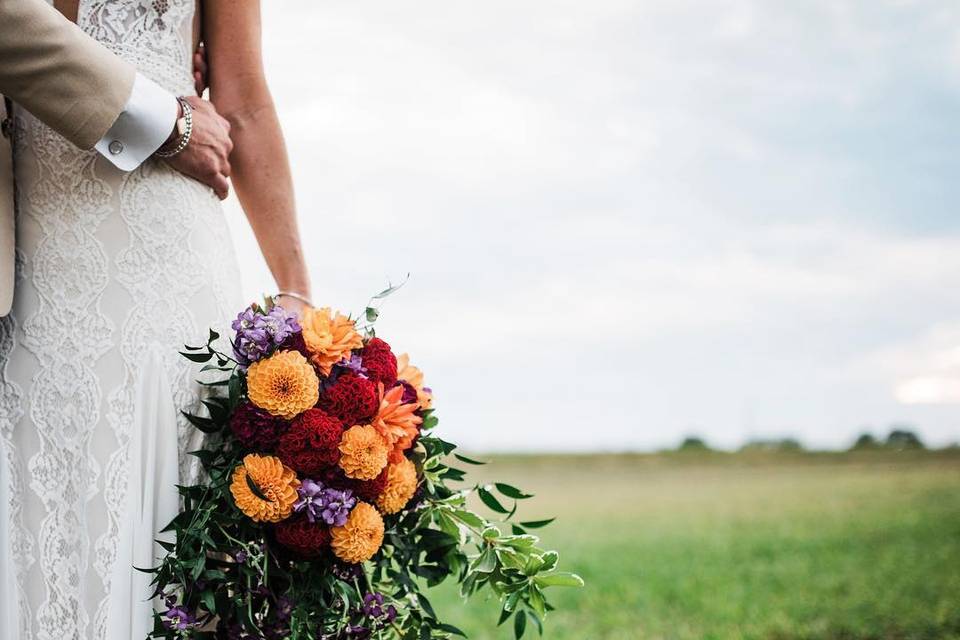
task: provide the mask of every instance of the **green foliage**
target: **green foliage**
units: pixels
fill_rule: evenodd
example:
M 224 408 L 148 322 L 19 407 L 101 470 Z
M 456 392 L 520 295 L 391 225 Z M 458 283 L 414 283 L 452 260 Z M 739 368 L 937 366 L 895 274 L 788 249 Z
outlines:
M 870 433 L 865 432 L 858 436 L 858 437 L 850 449 L 851 451 L 864 450 L 870 450 L 875 449 L 880 446 L 880 445 L 876 438 Z
M 372 625 L 361 613 L 365 594 L 382 593 L 397 612 L 395 620 L 375 626 L 374 639 L 423 640 L 465 635 L 461 630 L 439 618 L 424 590 L 451 579 L 464 597 L 487 592 L 499 602 L 501 623 L 513 618 L 517 639 L 532 626 L 540 630 L 550 608 L 545 591 L 553 587 L 583 586 L 579 576 L 557 570 L 558 553 L 541 548 L 538 537 L 527 532 L 550 524 L 550 520 L 516 522 L 519 503 L 533 496 L 505 482 L 454 489 L 466 476 L 451 460 L 479 466 L 485 463 L 454 453 L 456 446 L 432 434 L 439 422 L 431 410 L 424 413 L 421 437 L 412 457 L 423 477 L 417 498 L 401 513 L 385 517 L 385 538 L 381 550 L 358 570 L 340 564 L 331 554 L 313 562 L 301 561 L 275 542 L 269 529 L 250 520 L 235 507 L 229 487 L 233 471 L 246 453 L 225 429 L 231 414 L 245 394 L 244 378 L 234 360 L 213 346 L 219 336 L 212 330 L 206 346 L 186 347 L 182 355 L 206 369 L 224 372 L 229 377 L 205 384 L 215 393 L 203 403 L 207 414 L 186 416 L 193 425 L 209 436 L 203 449 L 191 453 L 200 460 L 207 477 L 203 484 L 179 488 L 184 507 L 164 530 L 176 533 L 176 544 L 163 543 L 168 553 L 159 566 L 149 570 L 158 595 L 173 599 L 198 617 L 197 624 L 186 630 L 166 629 L 157 614 L 152 638 L 215 639 L 214 626 L 238 626 L 254 637 L 262 637 L 262 630 L 280 625 L 288 627 L 290 640 L 314 640 L 324 633 L 333 637 L 352 624 Z M 476 494 L 497 516 L 487 519 L 467 503 Z M 397 288 L 392 286 L 373 299 L 381 299 Z
M 924 446 L 918 435 L 908 426 L 905 425 L 901 426 L 895 426 L 890 432 L 886 440 L 885 446 L 895 450 L 923 449 Z
M 694 436 L 689 436 L 684 439 L 678 447 L 678 451 L 697 452 L 709 451 L 711 450 L 704 439 Z

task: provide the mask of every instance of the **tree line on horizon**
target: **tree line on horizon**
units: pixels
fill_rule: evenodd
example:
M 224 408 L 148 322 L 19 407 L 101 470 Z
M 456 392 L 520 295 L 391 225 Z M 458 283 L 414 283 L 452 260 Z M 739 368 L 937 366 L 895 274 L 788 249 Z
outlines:
M 909 426 L 895 425 L 890 430 L 886 438 L 878 438 L 870 432 L 865 432 L 859 435 L 847 450 L 852 451 L 875 450 L 891 450 L 895 451 L 910 450 L 921 450 L 927 448 L 915 430 Z M 774 451 L 789 452 L 804 451 L 807 449 L 798 439 L 791 437 L 768 439 L 754 439 L 747 442 L 737 450 L 741 452 L 758 451 Z M 687 436 L 679 445 L 676 450 L 681 452 L 714 451 L 704 438 L 697 436 Z

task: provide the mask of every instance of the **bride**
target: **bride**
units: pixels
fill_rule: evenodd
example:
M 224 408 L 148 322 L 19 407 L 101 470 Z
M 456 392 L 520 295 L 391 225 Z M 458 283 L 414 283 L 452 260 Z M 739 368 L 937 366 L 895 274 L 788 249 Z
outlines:
M 190 484 L 197 470 L 187 452 L 198 447 L 180 411 L 196 409 L 200 399 L 196 375 L 175 352 L 186 343 L 205 342 L 207 326 L 223 326 L 243 304 L 239 297 L 237 265 L 218 198 L 210 188 L 181 175 L 156 157 L 125 175 L 95 152 L 82 152 L 23 110 L 16 112 L 14 137 L 17 195 L 17 286 L 14 310 L 0 322 L 0 635 L 5 640 L 139 640 L 153 628 L 148 575 L 132 568 L 151 566 L 159 552 L 152 541 L 177 509 L 176 483 Z M 208 51 L 210 99 L 232 126 L 232 183 L 288 308 L 296 310 L 308 300 L 310 286 L 300 246 L 289 167 L 281 131 L 261 65 L 259 1 L 252 0 L 57 0 L 54 6 L 86 32 L 175 95 L 195 95 L 191 59 L 200 39 Z

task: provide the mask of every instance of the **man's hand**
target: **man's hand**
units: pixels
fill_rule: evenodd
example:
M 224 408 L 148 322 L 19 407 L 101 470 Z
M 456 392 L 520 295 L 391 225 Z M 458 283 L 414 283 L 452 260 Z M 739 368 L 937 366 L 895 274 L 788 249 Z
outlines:
M 211 187 L 221 200 L 225 199 L 229 191 L 228 178 L 231 172 L 228 158 L 234 146 L 229 136 L 230 130 L 230 123 L 218 114 L 211 103 L 194 96 L 189 96 L 184 98 L 192 108 L 192 131 L 189 142 L 185 149 L 173 157 L 163 159 L 174 169 Z M 170 139 L 176 139 L 175 131 Z

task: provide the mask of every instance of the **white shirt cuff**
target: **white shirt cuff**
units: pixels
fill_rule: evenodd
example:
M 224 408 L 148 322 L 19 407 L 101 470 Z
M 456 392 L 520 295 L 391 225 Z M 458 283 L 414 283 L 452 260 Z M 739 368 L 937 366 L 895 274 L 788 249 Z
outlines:
M 95 146 L 96 150 L 122 171 L 131 171 L 135 169 L 156 151 L 170 135 L 176 123 L 179 106 L 175 97 L 145 76 L 137 72 L 130 98 L 118 118 L 105 135 Z

